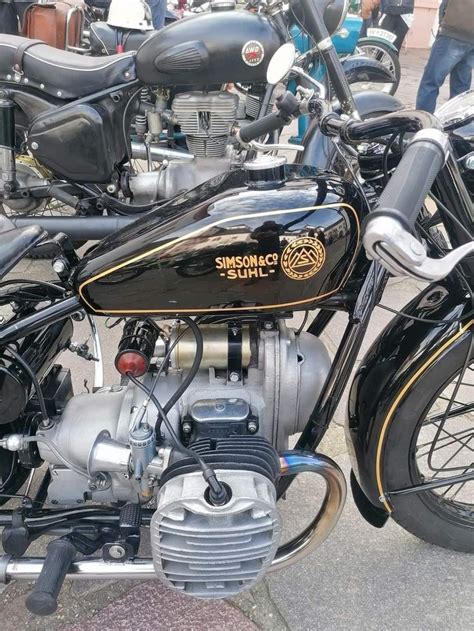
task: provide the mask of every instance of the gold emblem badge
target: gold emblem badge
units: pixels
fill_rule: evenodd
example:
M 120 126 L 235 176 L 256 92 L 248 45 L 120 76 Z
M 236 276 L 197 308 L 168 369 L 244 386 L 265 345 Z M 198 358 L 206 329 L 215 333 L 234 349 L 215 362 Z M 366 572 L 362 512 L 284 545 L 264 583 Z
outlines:
M 302 237 L 293 241 L 286 246 L 283 252 L 281 260 L 281 266 L 285 274 L 290 278 L 294 280 L 305 280 L 312 277 L 323 267 L 325 260 L 325 249 L 318 239 L 311 237 Z

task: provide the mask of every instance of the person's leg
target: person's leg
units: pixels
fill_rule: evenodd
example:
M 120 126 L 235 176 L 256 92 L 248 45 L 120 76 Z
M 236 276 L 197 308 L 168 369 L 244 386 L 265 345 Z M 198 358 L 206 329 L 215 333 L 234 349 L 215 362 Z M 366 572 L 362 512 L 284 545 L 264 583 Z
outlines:
M 367 29 L 371 27 L 372 25 L 372 19 L 370 18 L 365 18 L 367 19 L 363 19 L 362 26 L 361 28 L 359 37 L 362 38 L 367 36 Z
M 409 29 L 409 27 L 401 16 L 396 16 L 396 18 L 394 26 L 393 31 L 396 35 L 396 40 L 393 42 L 398 51 L 400 52 L 402 46 Z
M 472 77 L 472 71 L 474 64 L 474 47 L 470 47 L 472 48 L 456 65 L 452 70 L 450 74 L 450 99 L 470 89 Z
M 380 11 L 378 6 L 372 10 L 371 19 L 372 21 L 370 26 L 373 27 L 374 27 L 378 24 L 379 16 Z
M 161 29 L 164 25 L 165 21 L 166 5 L 166 0 L 146 0 L 151 10 L 152 16 L 152 21 L 154 29 Z
M 392 33 L 396 36 L 394 43 L 394 45 L 399 52 L 400 50 L 406 35 L 409 29 L 406 23 L 400 16 L 396 16 L 384 14 L 381 18 L 379 22 L 379 27 Z
M 463 52 L 458 45 L 462 42 L 445 36 L 438 36 L 434 43 L 418 89 L 416 104 L 417 109 L 421 109 L 433 113 L 436 107 L 436 102 L 440 88 L 443 84 L 447 76 L 463 57 Z
M 395 30 L 395 16 L 387 15 L 388 14 L 383 14 L 380 19 L 379 22 L 379 27 L 393 33 L 395 33 L 394 28 Z

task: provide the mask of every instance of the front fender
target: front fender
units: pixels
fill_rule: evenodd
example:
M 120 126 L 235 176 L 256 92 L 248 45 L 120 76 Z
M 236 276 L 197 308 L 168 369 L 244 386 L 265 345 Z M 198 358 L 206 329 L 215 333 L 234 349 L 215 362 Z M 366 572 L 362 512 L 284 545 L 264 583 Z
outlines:
M 337 154 L 332 139 L 321 133 L 318 120 L 313 118 L 302 140 L 305 150 L 297 156 L 296 163 L 311 166 L 322 169 L 331 169 Z M 354 95 L 354 100 L 361 119 L 383 113 L 397 111 L 404 108 L 402 103 L 395 97 L 383 92 L 373 91 L 363 91 Z M 339 109 L 334 110 L 340 114 Z
M 381 37 L 376 37 L 372 36 L 368 37 L 360 38 L 357 43 L 357 46 L 364 45 L 364 44 L 369 45 L 372 43 L 382 43 L 389 48 L 394 51 L 398 56 L 398 50 L 395 45 L 386 39 Z
M 342 60 L 342 65 L 349 84 L 361 82 L 388 83 L 394 83 L 396 79 L 387 67 L 379 61 L 368 57 L 364 55 L 353 55 Z
M 399 396 L 405 396 L 409 389 L 439 355 L 440 351 L 456 341 L 459 328 L 459 322 L 443 325 L 429 324 L 398 315 L 390 322 L 371 347 L 362 361 L 351 386 L 345 431 L 353 472 L 351 479 L 355 501 L 362 515 L 372 524 L 381 527 L 388 517 L 388 507 L 379 500 L 384 491 L 381 487 L 383 461 L 377 460 L 378 450 L 382 451 L 385 428 L 390 409 Z M 408 304 L 403 311 L 418 318 L 433 320 L 468 320 L 465 316 L 471 309 L 470 300 L 455 281 L 447 279 L 427 288 Z

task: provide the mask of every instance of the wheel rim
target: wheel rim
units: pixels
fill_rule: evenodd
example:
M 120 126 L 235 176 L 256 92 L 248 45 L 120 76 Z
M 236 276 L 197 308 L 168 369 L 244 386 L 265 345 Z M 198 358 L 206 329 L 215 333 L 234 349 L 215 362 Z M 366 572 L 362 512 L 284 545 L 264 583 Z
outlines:
M 442 390 L 431 405 L 416 437 L 415 457 L 416 475 L 422 483 L 474 472 L 474 361 L 472 361 L 465 371 L 457 374 Z M 459 517 L 472 519 L 474 515 L 474 479 L 464 482 L 443 487 L 421 493 L 420 496 L 428 495 L 446 510 L 454 513 Z
M 365 55 L 380 62 L 389 70 L 392 75 L 396 78 L 397 74 L 397 70 L 394 62 L 390 54 L 384 49 L 374 44 L 365 44 L 357 47 Z M 391 83 L 360 82 L 352 85 L 351 89 L 355 92 L 370 90 L 371 91 L 381 91 L 390 94 L 395 84 Z

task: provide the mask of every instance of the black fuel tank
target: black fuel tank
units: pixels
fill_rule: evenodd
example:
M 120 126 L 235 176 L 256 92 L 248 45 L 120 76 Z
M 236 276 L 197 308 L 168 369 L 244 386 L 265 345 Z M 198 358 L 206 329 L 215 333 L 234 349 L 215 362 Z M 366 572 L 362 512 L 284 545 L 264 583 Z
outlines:
M 93 312 L 107 314 L 192 314 L 300 310 L 308 309 L 319 300 L 334 293 L 344 285 L 354 264 L 360 239 L 360 220 L 365 212 L 356 187 L 334 176 L 307 176 L 308 167 L 291 167 L 292 176 L 283 187 L 273 190 L 257 190 L 246 188 L 242 171 L 224 174 L 183 195 L 105 240 L 80 264 L 75 277 L 76 288 L 83 301 Z
M 155 85 L 205 85 L 232 82 L 246 82 L 265 81 L 267 65 L 273 54 L 284 41 L 268 18 L 243 10 L 236 11 L 214 12 L 195 16 L 178 21 L 164 28 L 141 45 L 136 56 L 137 77 L 146 84 Z

